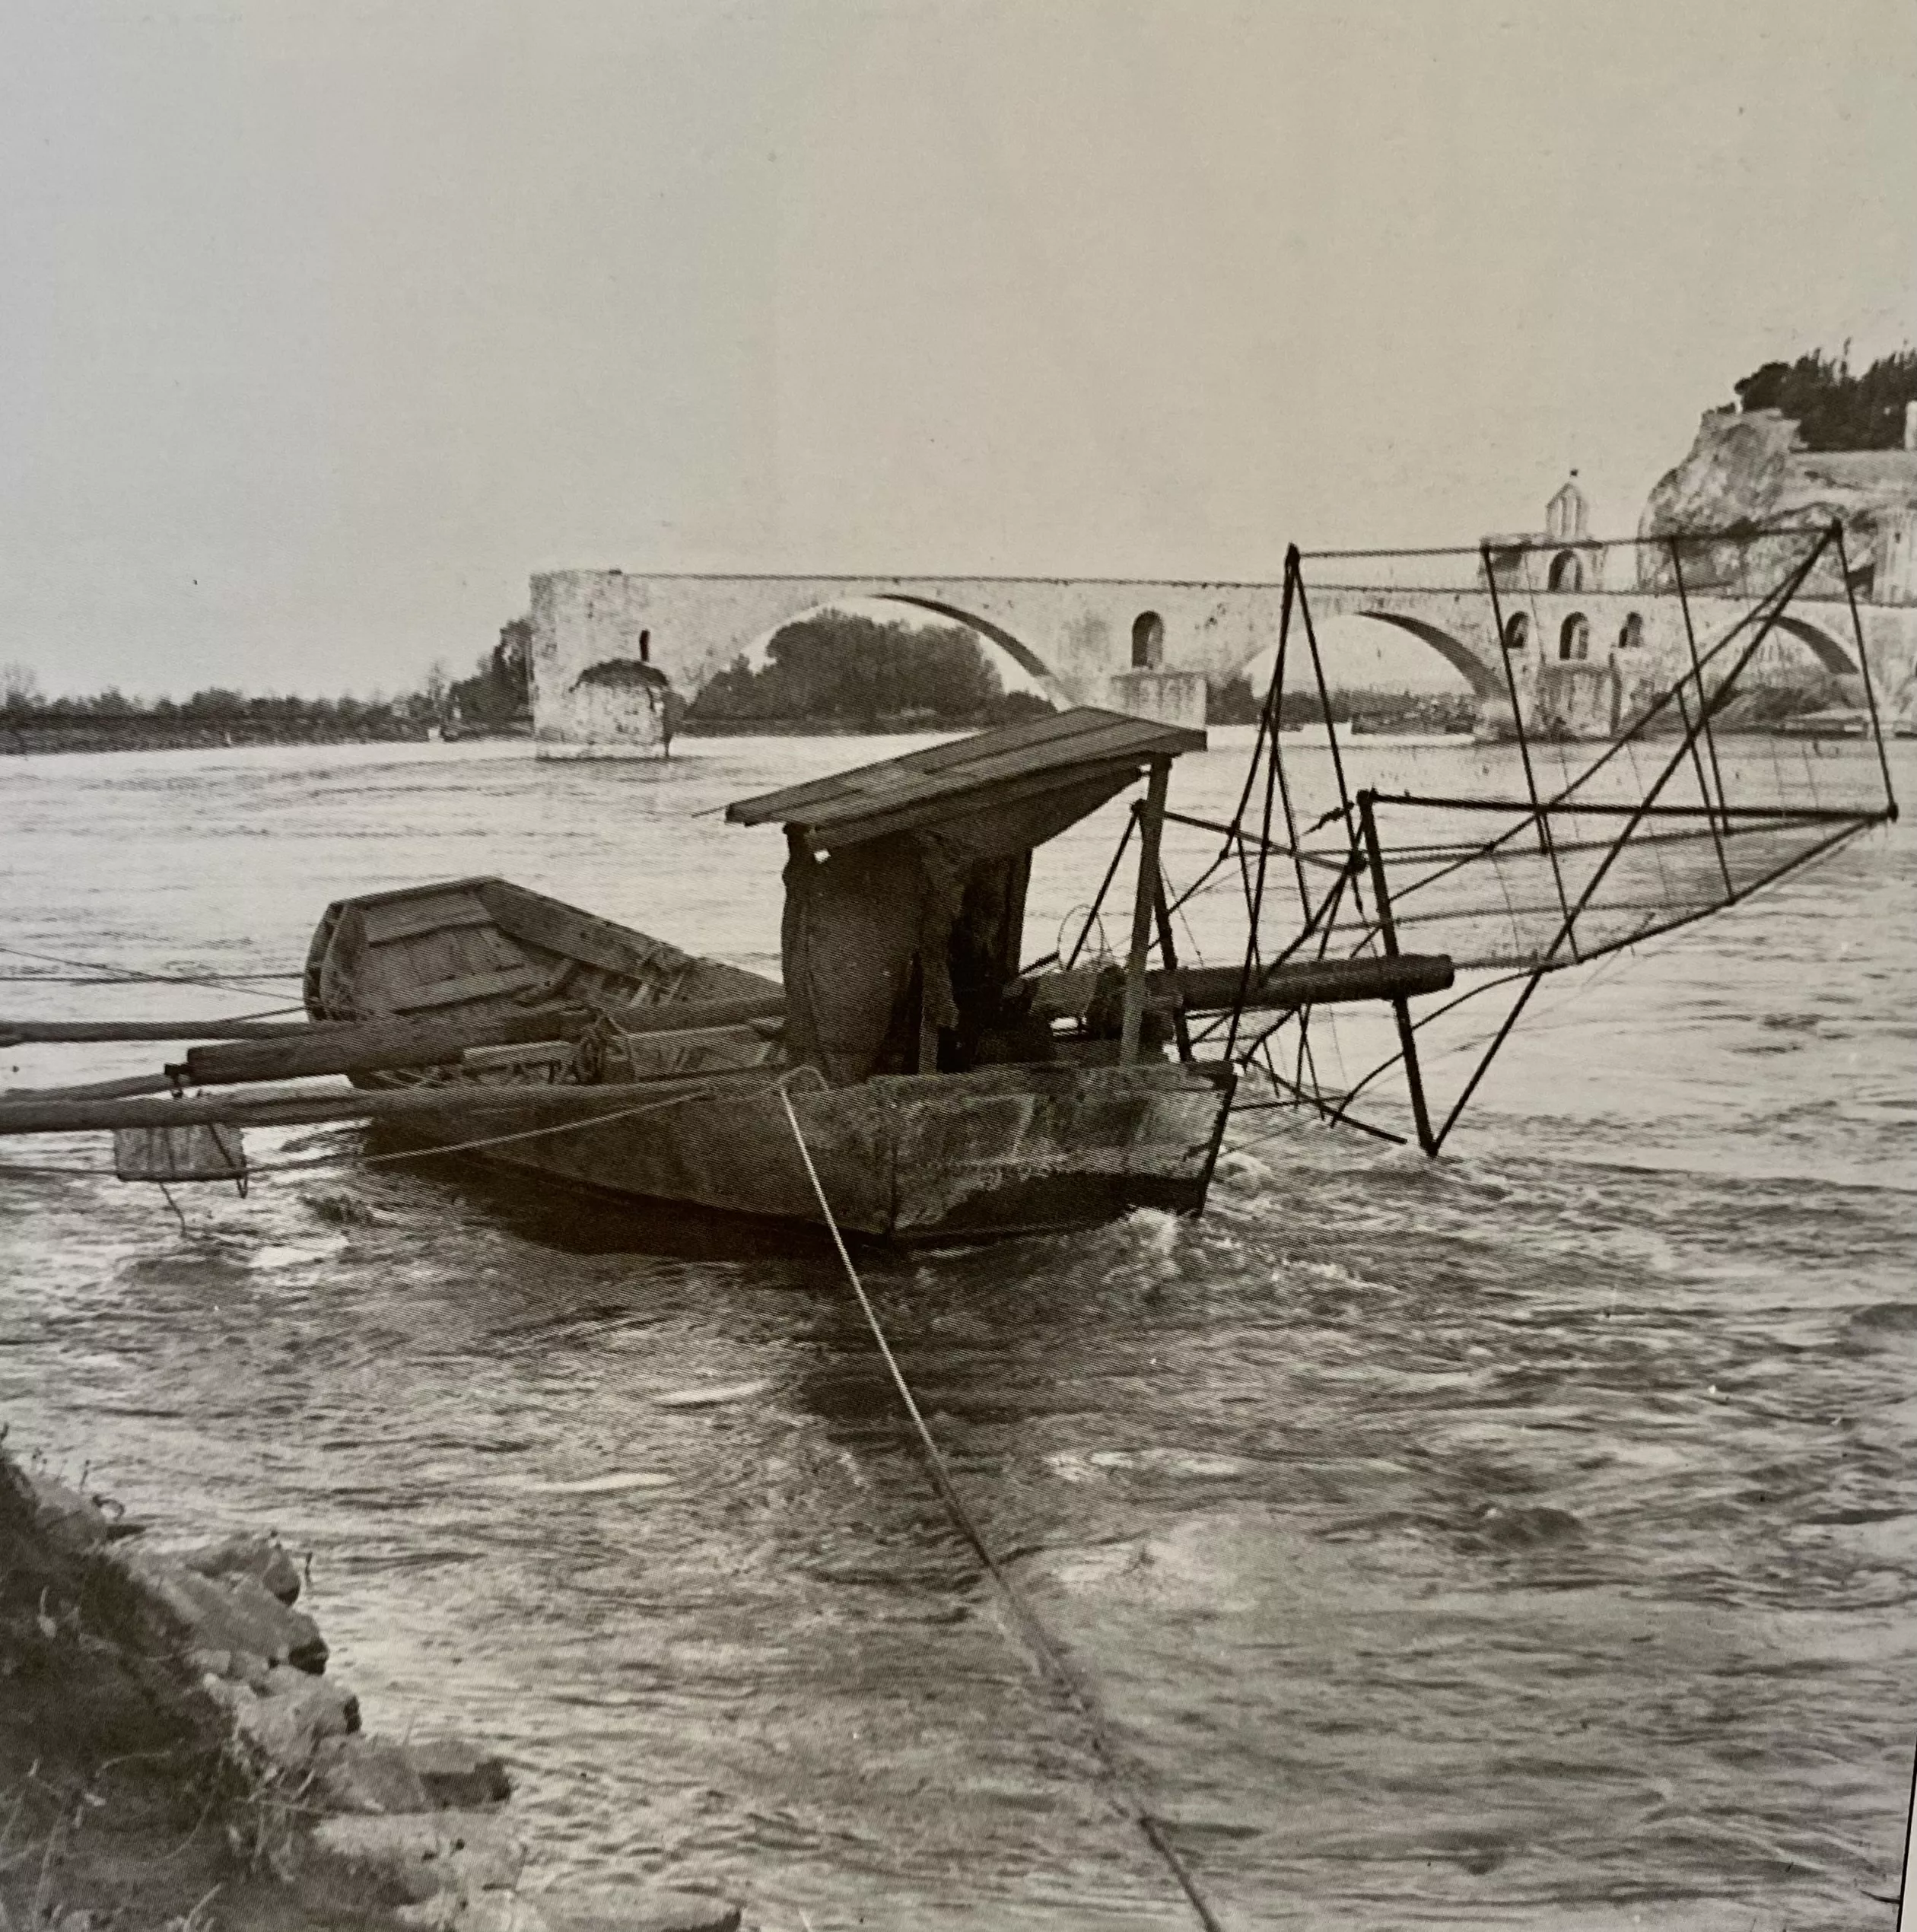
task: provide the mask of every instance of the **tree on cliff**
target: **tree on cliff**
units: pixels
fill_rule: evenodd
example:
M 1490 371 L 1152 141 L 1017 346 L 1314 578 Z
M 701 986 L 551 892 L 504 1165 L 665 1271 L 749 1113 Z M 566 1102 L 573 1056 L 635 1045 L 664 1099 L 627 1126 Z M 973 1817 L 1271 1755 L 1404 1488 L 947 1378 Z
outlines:
M 1769 362 L 1733 385 L 1741 410 L 1747 413 L 1772 408 L 1800 422 L 1804 445 L 1810 450 L 1826 451 L 1900 447 L 1903 440 L 1906 404 L 1917 399 L 1917 349 L 1907 347 L 1874 362 L 1859 374 L 1852 374 L 1846 352 L 1833 359 L 1816 350 L 1790 363 Z

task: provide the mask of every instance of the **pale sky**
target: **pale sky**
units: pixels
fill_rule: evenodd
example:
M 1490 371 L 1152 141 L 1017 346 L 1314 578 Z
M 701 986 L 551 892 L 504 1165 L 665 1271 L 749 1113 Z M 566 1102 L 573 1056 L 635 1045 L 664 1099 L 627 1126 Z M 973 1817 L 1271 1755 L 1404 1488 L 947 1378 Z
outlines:
M 1917 6 L 1910 0 L 1398 0 L 1374 5 L 1159 0 L 826 1 L 5 0 L 0 35 L 0 659 L 33 665 L 49 691 L 403 689 L 441 656 L 461 672 L 526 602 L 528 574 L 550 567 L 1267 577 L 1286 545 L 1451 542 L 1534 524 L 1568 466 L 1579 467 L 1600 533 L 1629 533 L 1651 483 L 1688 447 L 1698 415 L 1758 362 L 1852 340 L 1858 361 L 1917 338 Z

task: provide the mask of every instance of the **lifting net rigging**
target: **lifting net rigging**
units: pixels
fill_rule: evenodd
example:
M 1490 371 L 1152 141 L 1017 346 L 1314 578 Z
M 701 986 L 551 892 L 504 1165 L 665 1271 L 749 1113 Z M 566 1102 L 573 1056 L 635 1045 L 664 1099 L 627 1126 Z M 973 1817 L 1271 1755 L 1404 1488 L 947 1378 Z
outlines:
M 1213 840 L 1184 885 L 1163 880 L 1155 925 L 1159 964 L 1239 964 L 1238 999 L 1228 1012 L 1179 1017 L 1182 1053 L 1232 1060 L 1242 1074 L 1237 1111 L 1292 1110 L 1438 1153 L 1540 987 L 1734 907 L 1897 815 L 1864 630 L 1841 528 L 1833 524 L 1575 544 L 1576 581 L 1560 581 L 1566 543 L 1512 539 L 1453 551 L 1287 553 L 1276 650 L 1236 809 L 1222 822 L 1168 811 L 1166 825 Z M 1311 596 L 1350 611 L 1356 589 L 1478 598 L 1503 688 L 1481 693 L 1474 755 L 1401 755 L 1397 783 L 1369 783 L 1386 739 L 1350 737 L 1339 727 Z M 1450 993 L 1393 1003 L 1384 1025 L 1352 1008 L 1261 1009 L 1252 995 L 1274 966 L 1416 954 L 1448 955 L 1457 973 Z M 1613 648 L 1593 652 L 1590 618 L 1569 605 L 1633 606 Z M 1833 701 L 1830 740 L 1790 723 L 1791 713 Z M 1626 598 L 1594 588 L 1621 564 L 1636 586 Z M 1319 722 L 1290 730 L 1301 705 Z M 1338 580 L 1362 564 L 1364 585 Z

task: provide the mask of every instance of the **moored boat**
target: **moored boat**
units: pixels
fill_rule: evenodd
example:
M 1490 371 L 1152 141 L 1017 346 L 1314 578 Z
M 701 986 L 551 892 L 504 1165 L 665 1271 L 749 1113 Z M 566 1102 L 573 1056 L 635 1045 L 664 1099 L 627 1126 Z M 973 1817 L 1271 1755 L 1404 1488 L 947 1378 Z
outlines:
M 1233 1083 L 1228 1067 L 1168 1063 L 1159 1047 L 1122 1057 L 1108 1019 L 1067 1042 L 1008 1012 L 1000 990 L 1016 978 L 1031 851 L 1153 767 L 1203 742 L 1203 735 L 1094 711 L 981 736 L 733 806 L 735 820 L 784 824 L 791 847 L 784 928 L 785 987 L 496 879 L 466 880 L 338 902 L 322 918 L 308 962 L 306 1004 L 315 1020 L 507 1020 L 559 999 L 590 1015 L 571 1036 L 465 1050 L 454 1064 L 362 1072 L 355 1083 L 378 1088 L 523 1082 L 625 1087 L 636 1111 L 478 1149 L 504 1165 L 625 1195 L 779 1219 L 817 1221 L 819 1212 L 780 1096 L 787 1095 L 835 1218 L 844 1228 L 911 1241 L 1078 1225 L 1141 1205 L 1195 1212 L 1202 1206 Z M 409 1117 L 405 1132 L 447 1146 L 494 1138 L 453 1109 Z M 758 999 L 764 1016 L 735 1019 L 716 1006 Z M 669 1021 L 679 1008 L 686 1025 L 641 1033 L 631 1020 Z
M 404 1132 L 517 1168 L 625 1195 L 782 1220 L 822 1218 L 792 1126 L 795 1120 L 835 1218 L 844 1228 L 909 1243 L 1082 1225 L 1140 1206 L 1195 1213 L 1203 1207 L 1235 1082 L 1229 1060 L 1171 1056 L 1167 1014 L 1191 987 L 1145 971 L 1145 931 L 1157 902 L 1156 836 L 1171 760 L 1205 743 L 1203 733 L 1087 708 L 987 732 L 733 805 L 735 822 L 784 826 L 788 843 L 780 984 L 495 879 L 468 879 L 338 901 L 321 919 L 306 971 L 306 1006 L 313 1021 L 399 1031 L 393 1063 L 344 1067 L 363 1088 L 416 1093 Z M 1149 779 L 1132 970 L 1021 977 L 1019 954 L 1032 850 L 1142 777 Z M 592 1087 L 631 1111 L 504 1135 L 474 1125 L 471 1087 Z M 202 1050 L 194 1070 L 230 1079 L 246 1056 L 285 1072 L 285 1054 L 245 1047 Z M 422 1062 L 424 1028 L 485 1042 Z M 1219 1004 L 1240 990 L 1235 971 L 1206 982 Z M 444 1113 L 430 1111 L 435 1088 L 448 1089 Z

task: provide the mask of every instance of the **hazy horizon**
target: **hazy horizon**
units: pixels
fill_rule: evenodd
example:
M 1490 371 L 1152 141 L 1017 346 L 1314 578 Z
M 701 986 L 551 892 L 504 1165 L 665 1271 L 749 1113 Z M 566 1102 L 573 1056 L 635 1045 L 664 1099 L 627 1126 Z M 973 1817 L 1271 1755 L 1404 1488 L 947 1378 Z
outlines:
M 1529 526 L 1575 466 L 1601 534 L 1629 533 L 1649 488 L 1742 373 L 1817 347 L 1868 360 L 1917 336 L 1917 199 L 1909 193 L 1917 11 L 1906 0 L 1561 10 L 1443 5 L 338 5 L 22 1 L 0 25 L 0 148 L 12 190 L 0 213 L 0 501 L 8 532 L 0 660 L 29 664 L 48 693 L 404 690 L 440 658 L 459 676 L 526 604 L 528 575 L 554 567 L 1242 577 L 1275 574 L 1286 545 L 1452 542 Z

